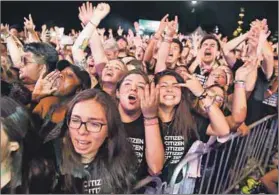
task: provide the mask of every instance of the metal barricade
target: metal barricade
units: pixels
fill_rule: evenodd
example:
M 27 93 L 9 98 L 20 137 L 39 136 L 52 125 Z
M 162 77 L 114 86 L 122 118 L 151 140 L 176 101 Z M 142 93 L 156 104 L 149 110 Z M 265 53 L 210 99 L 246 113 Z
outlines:
M 257 169 L 263 174 L 265 173 L 271 153 L 278 136 L 278 124 L 277 115 L 270 115 L 254 123 L 249 126 L 250 131 L 248 135 L 243 137 L 238 133 L 233 134 L 225 143 L 214 144 L 205 150 L 196 152 L 195 154 L 188 155 L 179 163 L 174 172 L 168 188 L 170 194 L 176 193 L 174 189 L 176 179 L 181 170 L 186 167 L 188 170 L 192 160 L 201 159 L 201 177 L 196 178 L 195 187 L 195 191 L 192 193 L 205 194 L 223 194 L 230 193 L 235 187 L 237 185 L 251 173 Z M 184 193 L 181 187 L 179 193 Z

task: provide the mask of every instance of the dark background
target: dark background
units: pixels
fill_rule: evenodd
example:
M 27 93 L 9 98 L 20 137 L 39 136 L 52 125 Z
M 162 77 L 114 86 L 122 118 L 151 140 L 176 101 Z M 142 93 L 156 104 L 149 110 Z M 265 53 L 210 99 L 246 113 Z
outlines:
M 199 25 L 207 31 L 212 31 L 215 25 L 218 25 L 221 33 L 230 36 L 237 27 L 239 18 L 240 6 L 245 8 L 244 24 L 243 29 L 247 30 L 251 21 L 257 18 L 260 19 L 267 18 L 269 27 L 273 35 L 278 29 L 278 2 L 274 1 L 273 2 L 267 1 L 257 2 L 247 1 L 225 2 L 216 2 L 212 1 L 208 2 L 198 2 L 195 7 L 195 12 L 192 13 L 193 6 L 190 1 L 186 2 L 179 1 L 159 2 L 137 1 L 131 2 L 119 1 L 117 2 L 113 1 L 108 3 L 111 5 L 111 12 L 100 25 L 100 27 L 109 27 L 115 30 L 120 25 L 126 30 L 132 27 L 134 21 L 138 21 L 138 19 L 160 20 L 168 12 L 173 19 L 176 13 L 179 18 L 180 33 L 192 32 Z M 37 29 L 41 29 L 41 24 L 64 26 L 67 33 L 72 28 L 78 30 L 82 29 L 78 17 L 78 8 L 82 3 L 82 1 L 60 1 L 40 2 L 26 1 L 24 2 L 18 1 L 5 2 L 1 1 L 1 9 L 2 23 L 17 24 L 23 25 L 23 16 L 28 17 L 28 14 L 31 13 Z M 98 2 L 92 1 L 93 5 L 97 5 Z

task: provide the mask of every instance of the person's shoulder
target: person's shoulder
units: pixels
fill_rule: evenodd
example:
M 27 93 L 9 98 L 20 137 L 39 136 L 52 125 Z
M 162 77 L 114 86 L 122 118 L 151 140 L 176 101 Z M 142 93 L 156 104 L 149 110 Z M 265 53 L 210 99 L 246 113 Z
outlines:
M 40 100 L 38 104 L 37 104 L 33 110 L 34 113 L 41 112 L 40 114 L 42 118 L 43 117 L 44 117 L 49 110 L 51 106 L 58 103 L 59 102 L 59 98 L 54 96 L 50 96 L 46 97 Z
M 45 104 L 49 104 L 58 103 L 59 102 L 59 98 L 55 96 L 49 96 L 47 97 L 46 97 L 42 99 L 41 99 L 39 103 Z

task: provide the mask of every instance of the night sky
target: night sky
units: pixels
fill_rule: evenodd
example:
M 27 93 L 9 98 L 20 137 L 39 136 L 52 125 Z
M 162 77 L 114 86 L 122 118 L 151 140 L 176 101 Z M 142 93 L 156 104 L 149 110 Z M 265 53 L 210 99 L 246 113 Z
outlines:
M 241 6 L 245 8 L 244 25 L 244 29 L 248 29 L 251 21 L 257 18 L 260 19 L 267 18 L 269 27 L 273 33 L 278 27 L 278 2 L 266 2 L 268 1 L 256 2 L 247 1 L 241 2 L 240 1 L 234 2 L 198 2 L 194 13 L 190 13 L 193 7 L 190 2 L 175 1 L 163 2 L 141 2 L 139 1 L 135 2 L 116 1 L 108 3 L 111 5 L 111 12 L 100 25 L 100 27 L 110 27 L 116 30 L 120 24 L 125 30 L 133 26 L 133 22 L 141 19 L 160 20 L 168 12 L 172 18 L 177 14 L 179 18 L 180 28 L 180 32 L 192 32 L 200 24 L 205 30 L 210 31 L 217 25 L 223 34 L 231 36 L 233 32 L 237 27 L 237 22 L 239 18 L 238 14 Z M 64 26 L 67 33 L 72 28 L 79 30 L 81 29 L 80 22 L 78 18 L 78 7 L 83 3 L 79 1 L 63 1 L 41 2 L 26 1 L 24 2 L 12 2 L 1 2 L 1 13 L 2 23 L 16 24 L 14 23 L 23 24 L 23 16 L 27 17 L 30 12 L 36 25 L 40 30 L 43 23 L 50 24 L 54 24 L 60 27 Z M 99 3 L 93 0 L 93 5 Z

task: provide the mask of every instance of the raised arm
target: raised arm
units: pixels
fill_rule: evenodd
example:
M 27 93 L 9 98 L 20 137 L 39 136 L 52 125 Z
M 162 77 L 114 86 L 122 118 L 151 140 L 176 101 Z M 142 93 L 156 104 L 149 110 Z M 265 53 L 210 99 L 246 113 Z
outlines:
M 153 56 L 153 52 L 155 47 L 156 47 L 157 42 L 160 38 L 160 35 L 156 34 L 155 34 L 149 42 L 145 52 L 144 54 L 143 61 L 148 62 L 150 62 Z
M 201 57 L 200 59 L 201 53 L 199 49 L 196 57 L 192 63 L 190 65 L 188 69 L 189 71 L 189 73 L 193 74 L 195 70 L 199 65 L 200 63 L 201 65 Z
M 1 34 L 4 35 L 5 38 L 7 43 L 7 48 L 11 57 L 11 59 L 15 67 L 19 68 L 21 63 L 21 61 L 22 49 L 20 49 L 16 42 L 14 37 L 13 36 L 9 34 L 9 25 L 6 24 L 5 27 L 2 23 L 1 25 Z M 22 45 L 21 46 L 22 48 Z
M 207 97 L 203 100 L 202 101 L 204 105 L 204 108 L 203 108 L 207 113 L 208 116 L 210 120 L 210 124 L 207 129 L 206 131 L 207 135 L 218 136 L 222 137 L 223 136 L 228 135 L 230 131 L 230 128 L 225 116 L 218 106 L 214 104 L 214 100 L 211 100 L 213 99 Z
M 155 67 L 155 74 L 159 72 L 163 71 L 167 68 L 166 61 L 168 57 L 171 43 L 174 35 L 175 35 L 178 23 L 178 18 L 179 17 L 175 16 L 175 20 L 173 21 L 167 22 L 167 32 L 166 33 L 163 41 L 160 46 L 158 53 L 158 57 L 156 66 Z M 167 17 L 166 20 L 167 21 Z
M 260 36 L 260 42 L 261 40 L 261 39 L 265 39 L 263 45 L 262 51 L 263 57 L 262 69 L 266 76 L 266 78 L 268 81 L 271 77 L 273 73 L 273 67 L 274 63 L 273 52 L 272 48 L 268 42 L 266 40 L 270 33 L 266 33 L 263 31 L 261 31 Z
M 109 34 L 109 39 L 113 39 L 114 37 L 113 36 L 113 32 L 111 28 L 108 30 Z
M 230 51 L 231 51 L 241 44 L 243 41 L 247 40 L 249 33 L 250 32 L 246 32 L 246 33 L 235 38 L 231 40 L 225 44 L 224 44 L 222 49 L 223 51 L 224 56 L 229 66 L 232 68 L 236 61 L 236 57 L 231 55 L 230 56 Z
M 96 21 L 99 23 L 110 11 L 110 7 L 108 4 L 104 3 L 100 3 L 94 11 L 92 18 L 89 24 L 87 25 L 90 25 L 93 31 L 93 32 L 90 39 L 90 46 L 93 56 L 97 73 L 99 76 L 100 78 L 103 69 L 105 65 L 108 61 L 107 57 L 106 57 L 102 43 L 101 37 L 99 35 L 96 28 L 98 26 L 93 24 L 97 22 Z
M 224 136 L 228 134 L 229 134 L 230 130 L 229 126 L 223 113 L 215 102 L 213 98 L 207 95 L 206 91 L 204 90 L 199 81 L 194 75 L 187 74 L 188 78 L 184 84 L 178 84 L 178 86 L 185 87 L 187 87 L 195 96 L 199 98 L 202 104 L 203 105 L 201 109 L 207 114 L 209 119 L 210 119 L 210 124 L 207 129 L 206 132 L 207 135 L 218 136 Z
M 250 60 L 246 61 L 244 65 L 237 70 L 234 83 L 234 90 L 232 106 L 232 117 L 235 123 L 240 125 L 240 124 L 244 122 L 247 114 L 247 107 L 246 90 L 245 86 L 246 80 L 249 74 L 257 70 L 257 68 L 256 59 L 254 60 Z
M 41 27 L 42 31 L 41 32 L 41 38 L 42 42 L 44 42 L 48 43 L 50 41 L 49 30 L 48 32 L 46 24 L 43 24 Z
M 155 85 L 153 81 L 151 85 L 149 88 L 149 84 L 146 85 L 143 93 L 138 95 L 141 97 L 141 109 L 144 117 L 145 137 L 146 146 L 145 149 L 145 155 L 147 164 L 149 168 L 149 172 L 151 172 L 151 175 L 158 174 L 161 170 L 163 168 L 164 160 L 164 149 L 162 139 L 161 137 L 159 124 L 158 117 L 159 95 L 159 87 L 155 87 Z
M 161 44 L 159 49 L 158 51 L 158 55 L 157 62 L 155 68 L 155 74 L 159 72 L 164 71 L 167 67 L 166 62 L 169 52 L 172 38 L 169 36 L 167 37 L 165 37 Z
M 273 52 L 272 47 L 268 44 L 267 40 L 268 36 L 269 38 L 270 32 L 268 29 L 267 21 L 268 20 L 264 19 L 261 21 L 257 20 L 251 23 L 251 29 L 252 29 L 254 33 L 254 37 L 256 38 L 258 42 L 256 52 L 257 57 L 264 59 L 261 67 L 265 75 L 267 80 L 269 80 L 271 77 L 273 73 L 273 66 L 274 62 L 273 57 Z
M 35 30 L 35 27 L 31 14 L 29 14 L 29 18 L 28 19 L 24 17 L 24 21 L 25 20 L 24 24 L 26 28 L 28 33 L 29 43 L 32 42 L 41 42 L 40 39 Z
M 150 62 L 153 56 L 153 52 L 155 47 L 156 47 L 157 41 L 159 41 L 160 40 L 165 29 L 167 25 L 168 20 L 167 19 L 169 15 L 167 14 L 161 19 L 159 27 L 157 31 L 152 38 L 149 43 L 147 47 L 145 52 L 143 61 Z
M 96 71 L 100 78 L 102 71 L 105 65 L 108 61 L 108 60 L 105 54 L 103 46 L 101 39 L 101 38 L 98 33 L 95 27 L 93 25 L 93 28 L 95 28 L 92 35 L 90 39 L 90 47 L 92 52 L 93 58 L 95 62 L 95 65 Z
M 86 4 L 83 3 L 81 7 L 79 7 L 79 18 L 84 26 L 85 26 L 77 38 L 72 48 L 72 51 L 74 62 L 77 65 L 84 68 L 86 65 L 85 53 L 84 52 L 85 49 L 88 45 L 90 37 L 91 37 L 94 30 L 93 25 L 90 21 L 93 16 L 93 10 L 92 3 L 86 2 Z M 97 27 L 99 23 L 98 22 L 95 24 L 95 28 Z

